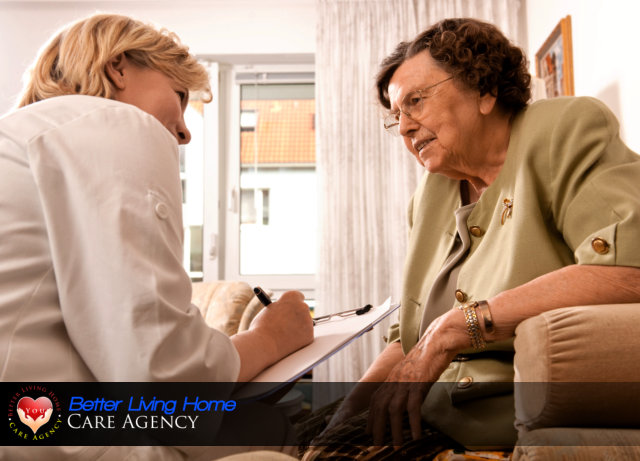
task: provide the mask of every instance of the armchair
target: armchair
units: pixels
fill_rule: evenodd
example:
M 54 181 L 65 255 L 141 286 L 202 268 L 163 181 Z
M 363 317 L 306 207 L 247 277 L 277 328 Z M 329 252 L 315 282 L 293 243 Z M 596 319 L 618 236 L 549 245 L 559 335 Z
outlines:
M 255 296 L 251 287 L 246 282 L 232 281 L 214 281 L 212 282 L 193 282 L 192 287 L 192 303 L 198 307 L 208 325 L 221 331 L 230 336 L 248 329 L 251 321 L 263 306 Z
M 518 440 L 513 457 L 513 461 L 556 460 L 601 460 L 640 459 L 640 304 L 617 304 L 556 309 L 522 322 L 516 330 L 515 346 L 515 405 Z

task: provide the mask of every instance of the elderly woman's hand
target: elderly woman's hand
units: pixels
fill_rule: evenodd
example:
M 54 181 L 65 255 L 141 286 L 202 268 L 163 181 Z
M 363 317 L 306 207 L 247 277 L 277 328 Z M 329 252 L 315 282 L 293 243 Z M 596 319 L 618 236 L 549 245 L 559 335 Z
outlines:
M 421 406 L 433 382 L 437 380 L 459 351 L 469 347 L 470 342 L 463 313 L 455 308 L 433 321 L 421 339 L 410 351 L 403 360 L 394 367 L 383 385 L 376 391 L 371 400 L 367 432 L 373 436 L 374 445 L 382 445 L 388 421 L 390 425 L 394 445 L 398 446 L 402 445 L 402 423 L 405 413 L 408 415 L 412 436 L 414 440 L 421 436 Z

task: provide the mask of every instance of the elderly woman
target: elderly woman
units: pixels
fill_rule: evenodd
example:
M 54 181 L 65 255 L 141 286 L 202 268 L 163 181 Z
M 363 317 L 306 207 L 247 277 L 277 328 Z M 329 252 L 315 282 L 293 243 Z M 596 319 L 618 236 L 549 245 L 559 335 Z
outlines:
M 347 430 L 345 421 L 369 406 L 368 429 L 376 446 L 390 443 L 384 436 L 390 425 L 393 446 L 406 442 L 402 432 L 414 439 L 431 437 L 435 444 L 448 444 L 438 432 L 465 446 L 510 447 L 515 441 L 513 401 L 507 384 L 513 380 L 512 343 L 515 328 L 521 321 L 550 309 L 587 304 L 640 302 L 640 158 L 620 141 L 617 120 L 603 104 L 592 98 L 557 98 L 528 105 L 530 81 L 525 56 L 492 25 L 471 19 L 447 19 L 422 32 L 411 43 L 402 43 L 383 62 L 376 81 L 380 103 L 389 111 L 383 123 L 388 131 L 401 136 L 407 149 L 427 171 L 416 191 L 409 208 L 410 233 L 399 324 L 392 328 L 388 344 L 338 410 L 317 445 L 351 439 L 351 446 L 368 443 Z M 356 458 L 363 453 L 352 446 L 349 453 Z M 427 441 L 416 449 L 426 455 Z
M 194 381 L 247 381 L 269 365 L 312 341 L 314 329 L 302 294 L 289 291 L 256 318 L 250 329 L 231 338 L 207 326 L 197 307 L 190 304 L 191 283 L 182 266 L 182 205 L 178 163 L 178 145 L 189 143 L 190 135 L 183 118 L 191 90 L 210 94 L 208 74 L 175 35 L 124 16 L 100 14 L 73 23 L 54 36 L 37 59 L 25 87 L 18 109 L 0 120 L 0 380 L 20 382 L 87 381 L 189 382 Z M 136 451 L 140 459 L 183 459 L 185 452 L 169 447 L 112 447 L 48 448 L 46 453 L 6 446 L 0 453 L 10 459 L 123 459 Z M 206 456 L 204 447 L 190 450 Z

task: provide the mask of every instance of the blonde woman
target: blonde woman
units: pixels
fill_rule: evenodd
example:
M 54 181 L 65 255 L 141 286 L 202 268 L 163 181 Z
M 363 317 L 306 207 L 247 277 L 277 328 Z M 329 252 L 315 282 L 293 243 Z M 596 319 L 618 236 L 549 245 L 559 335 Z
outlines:
M 32 68 L 17 109 L 0 120 L 0 338 L 0 380 L 28 382 L 73 381 L 247 381 L 269 365 L 313 340 L 313 327 L 301 293 L 288 292 L 256 318 L 250 330 L 230 338 L 206 325 L 197 308 L 190 304 L 191 283 L 182 266 L 181 190 L 179 180 L 178 145 L 188 143 L 191 137 L 183 116 L 191 91 L 201 91 L 210 99 L 209 75 L 174 34 L 124 16 L 103 14 L 83 19 L 63 29 L 44 47 Z M 179 450 L 158 449 L 153 457 L 183 457 Z M 105 455 L 121 456 L 129 448 L 111 447 Z M 87 448 L 86 458 L 97 458 L 100 453 Z

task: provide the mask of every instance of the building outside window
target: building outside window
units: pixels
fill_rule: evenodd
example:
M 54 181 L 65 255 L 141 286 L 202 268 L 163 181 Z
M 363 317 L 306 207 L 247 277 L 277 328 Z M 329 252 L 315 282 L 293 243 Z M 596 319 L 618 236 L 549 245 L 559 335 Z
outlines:
M 314 84 L 242 84 L 240 90 L 240 183 L 241 187 L 240 260 L 240 273 L 244 275 L 275 274 L 314 274 L 316 261 L 316 228 L 315 123 Z
M 185 246 L 184 265 L 193 280 L 244 280 L 251 284 L 260 284 L 278 292 L 287 289 L 301 289 L 308 295 L 314 291 L 317 254 L 317 203 L 315 157 L 315 101 L 313 72 L 245 72 L 245 65 L 240 72 L 234 67 L 211 63 L 213 102 L 205 105 L 194 96 L 185 113 L 185 120 L 192 134 L 192 142 L 180 148 L 180 172 L 183 194 L 183 211 Z

